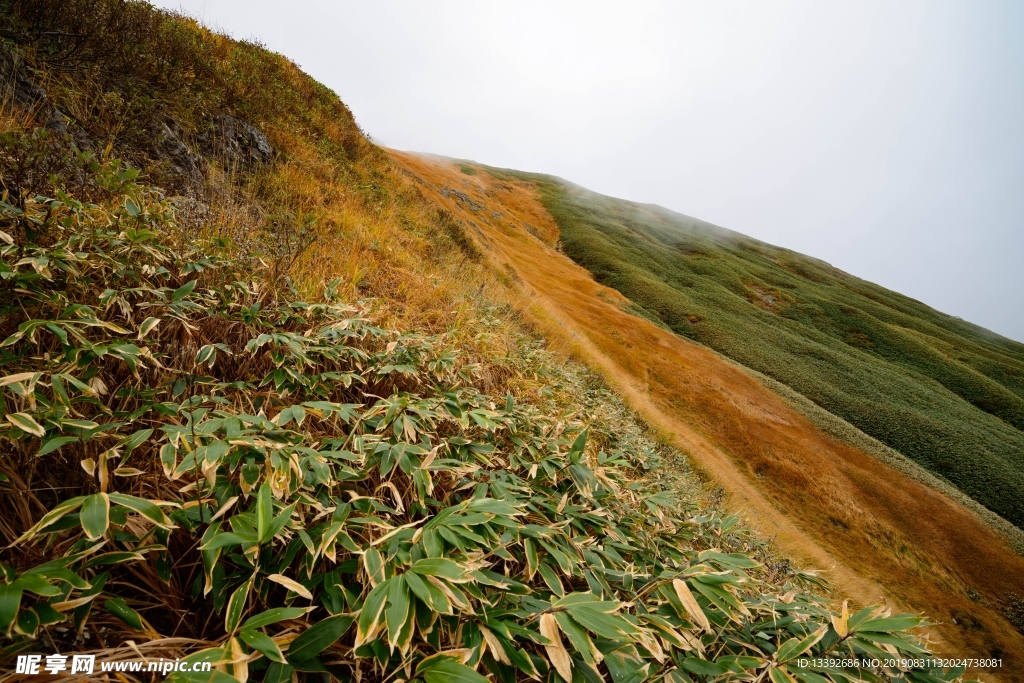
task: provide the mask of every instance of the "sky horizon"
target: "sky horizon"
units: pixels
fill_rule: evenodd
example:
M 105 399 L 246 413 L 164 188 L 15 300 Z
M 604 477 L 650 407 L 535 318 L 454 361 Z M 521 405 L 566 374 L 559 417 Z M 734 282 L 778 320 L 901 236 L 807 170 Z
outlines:
M 365 3 L 293 0 L 287 12 L 267 0 L 177 0 L 156 5 L 182 11 L 235 38 L 256 40 L 288 57 L 339 95 L 374 141 L 392 148 L 469 159 L 492 166 L 553 174 L 602 194 L 658 205 L 808 255 L 1015 340 L 1024 340 L 1024 97 L 1024 2 L 814 2 L 524 2 L 511 5 L 462 1 Z

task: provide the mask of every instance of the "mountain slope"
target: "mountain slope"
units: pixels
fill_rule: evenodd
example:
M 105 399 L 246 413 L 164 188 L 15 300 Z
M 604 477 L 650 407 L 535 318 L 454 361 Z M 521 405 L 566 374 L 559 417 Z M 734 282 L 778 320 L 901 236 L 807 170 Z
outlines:
M 1024 525 L 1024 376 L 1024 345 L 938 312 L 921 303 L 839 271 L 826 263 L 660 208 L 602 196 L 553 178 L 519 174 L 538 184 L 542 202 L 559 224 L 561 244 L 568 255 L 592 272 L 598 281 L 617 290 L 674 332 L 701 343 L 784 384 L 950 482 L 993 511 L 1019 526 Z
M 537 185 L 478 165 L 476 175 L 467 175 L 451 160 L 392 152 L 395 159 L 411 173 L 426 196 L 451 213 L 477 241 L 498 272 L 504 272 L 525 291 L 519 306 L 550 339 L 557 339 L 605 375 L 639 413 L 708 472 L 731 496 L 731 505 L 800 562 L 822 568 L 840 592 L 868 602 L 883 594 L 887 600 L 936 615 L 936 634 L 945 639 L 945 652 L 1024 654 L 1024 640 L 1000 612 L 1024 576 L 1024 560 L 998 535 L 984 526 L 972 512 L 856 448 L 831 438 L 755 379 L 707 349 L 691 343 L 656 324 L 634 316 L 635 305 L 613 289 L 600 285 L 556 248 L 560 225 L 544 209 Z
M 507 273 L 495 270 L 461 223 L 422 194 L 389 156 L 362 135 L 344 103 L 286 59 L 139 2 L 116 0 L 15 0 L 0 3 L 0 466 L 0 669 L 15 671 L 15 657 L 84 651 L 97 657 L 95 679 L 115 663 L 121 682 L 147 680 L 159 658 L 168 681 L 189 682 L 572 680 L 651 681 L 789 679 L 799 654 L 877 654 L 893 643 L 905 655 L 925 652 L 914 636 L 924 618 L 871 607 L 848 614 L 831 610 L 808 578 L 714 505 L 698 505 L 700 488 L 685 457 L 662 443 L 591 372 L 545 347 L 510 305 L 521 289 Z M 914 664 L 919 681 L 959 680 L 958 671 L 936 679 Z M 820 680 L 860 678 L 854 665 Z M 77 678 L 58 654 L 48 666 Z M 123 666 L 149 658 L 144 677 Z

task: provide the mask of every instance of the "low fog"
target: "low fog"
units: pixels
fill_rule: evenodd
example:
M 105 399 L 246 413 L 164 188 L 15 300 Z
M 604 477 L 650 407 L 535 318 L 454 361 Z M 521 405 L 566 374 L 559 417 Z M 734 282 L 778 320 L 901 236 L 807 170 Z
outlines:
M 1024 341 L 1024 6 L 1018 2 L 616 2 L 373 2 L 230 0 L 188 0 L 156 4 L 181 10 L 234 37 L 255 39 L 291 58 L 341 96 L 373 139 L 392 148 L 438 153 L 494 165 L 555 174 L 602 193 L 663 206 L 809 255 L 1020 341 Z

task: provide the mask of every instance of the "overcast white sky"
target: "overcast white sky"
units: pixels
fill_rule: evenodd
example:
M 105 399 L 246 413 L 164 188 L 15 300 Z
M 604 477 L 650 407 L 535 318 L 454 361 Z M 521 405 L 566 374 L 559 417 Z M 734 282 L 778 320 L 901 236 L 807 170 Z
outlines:
M 254 38 L 289 57 L 339 94 L 374 140 L 397 149 L 432 152 L 507 167 L 554 174 L 604 194 L 661 205 L 827 261 L 840 268 L 1024 342 L 1024 1 L 745 2 L 522 2 L 262 0 L 172 0 L 156 4 L 182 10 L 237 38 Z

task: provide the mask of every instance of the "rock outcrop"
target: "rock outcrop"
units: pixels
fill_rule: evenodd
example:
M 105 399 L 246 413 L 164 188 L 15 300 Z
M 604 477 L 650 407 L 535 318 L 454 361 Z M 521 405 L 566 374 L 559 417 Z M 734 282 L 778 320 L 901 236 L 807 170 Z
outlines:
M 274 151 L 264 134 L 250 123 L 229 114 L 221 114 L 215 117 L 213 130 L 205 132 L 201 139 L 204 154 L 208 156 L 219 157 L 229 166 L 251 169 L 268 163 L 273 159 Z
M 157 160 L 165 162 L 170 184 L 185 191 L 194 190 L 202 186 L 205 179 L 205 161 L 202 156 L 192 151 L 182 140 L 182 132 L 180 126 L 172 120 L 154 122 L 151 128 L 152 141 L 151 146 L 153 154 Z

